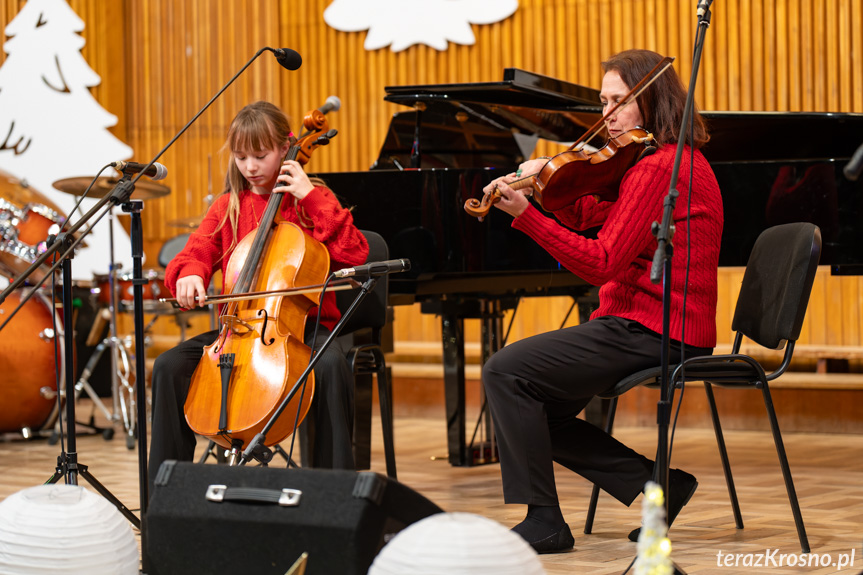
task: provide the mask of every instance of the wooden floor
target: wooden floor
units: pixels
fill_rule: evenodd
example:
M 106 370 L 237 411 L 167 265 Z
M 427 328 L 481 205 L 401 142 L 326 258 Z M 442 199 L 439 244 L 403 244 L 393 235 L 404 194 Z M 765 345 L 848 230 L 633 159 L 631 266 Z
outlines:
M 757 554 L 779 550 L 775 556 L 801 553 L 770 434 L 762 432 L 728 432 L 727 441 L 746 527 L 735 530 L 713 435 L 710 431 L 681 429 L 675 438 L 673 466 L 687 469 L 699 478 L 699 489 L 670 532 L 674 559 L 688 574 L 774 573 L 860 573 L 863 566 L 863 435 L 788 434 L 785 440 L 813 554 L 819 554 L 826 567 L 718 567 L 717 554 Z M 498 465 L 456 469 L 447 463 L 444 420 L 424 418 L 396 419 L 396 447 L 399 479 L 446 510 L 477 513 L 511 527 L 523 517 L 524 507 L 503 505 Z M 626 540 L 626 534 L 640 522 L 640 499 L 629 509 L 602 494 L 593 534 L 585 535 L 582 528 L 590 490 L 589 482 L 559 467 L 557 477 L 563 510 L 576 538 L 574 551 L 540 558 L 548 574 L 581 573 L 611 574 L 623 572 L 634 556 L 636 545 Z M 128 450 L 122 437 L 107 442 L 100 436 L 78 436 L 78 461 L 89 466 L 90 472 L 128 507 L 138 510 L 138 462 L 136 450 Z M 27 441 L 8 436 L 0 444 L 0 500 L 23 488 L 43 483 L 53 473 L 60 447 L 43 439 Z M 638 451 L 649 453 L 655 449 L 654 429 L 620 429 L 617 435 Z M 372 469 L 384 473 L 380 436 L 376 429 Z M 834 563 L 853 552 L 854 564 L 840 571 Z M 78 408 L 79 418 L 89 414 L 86 400 Z

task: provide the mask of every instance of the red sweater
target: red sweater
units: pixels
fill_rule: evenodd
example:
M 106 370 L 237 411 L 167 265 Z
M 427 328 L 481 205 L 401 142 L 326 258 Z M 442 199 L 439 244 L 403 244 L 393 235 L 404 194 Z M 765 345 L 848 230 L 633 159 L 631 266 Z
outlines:
M 305 215 L 314 222 L 314 229 L 299 226 L 308 234 L 327 247 L 331 260 L 331 269 L 356 266 L 365 263 L 368 253 L 368 246 L 365 238 L 354 225 L 350 212 L 342 207 L 329 189 L 317 186 L 298 204 L 305 210 Z M 174 294 L 178 278 L 194 275 L 202 277 L 205 285 L 209 285 L 212 275 L 220 267 L 224 276 L 231 253 L 222 254 L 231 246 L 233 238 L 229 222 L 218 232 L 214 234 L 227 209 L 229 194 L 223 194 L 213 203 L 196 232 L 192 233 L 185 247 L 168 265 L 165 275 L 165 283 L 169 290 Z M 237 241 L 256 229 L 269 201 L 269 195 L 264 196 L 245 190 L 239 194 L 240 208 L 237 225 Z M 336 306 L 334 291 L 325 295 L 322 305 L 321 323 L 331 330 L 340 317 L 340 312 Z M 286 193 L 280 214 L 289 222 L 299 224 L 292 196 Z M 310 311 L 310 317 L 316 317 L 316 308 Z
M 600 305 L 591 318 L 611 315 L 633 320 L 658 333 L 662 333 L 662 283 L 654 284 L 650 281 L 650 270 L 657 242 L 651 232 L 651 222 L 661 221 L 663 201 L 667 193 L 677 145 L 670 143 L 638 162 L 622 179 L 618 201 L 597 203 L 593 196 L 582 197 L 571 206 L 553 213 L 566 228 L 531 205 L 511 225 L 528 234 L 570 271 L 592 284 L 601 286 L 599 293 Z M 689 146 L 684 149 L 677 188 L 680 193 L 673 214 L 675 230 L 673 240 L 670 338 L 700 347 L 716 347 L 717 268 L 723 222 L 723 211 L 720 191 L 712 169 L 698 150 L 694 157 L 694 182 L 691 204 L 691 247 L 687 243 L 687 207 L 689 196 Z M 687 294 L 684 337 L 682 307 L 687 251 L 690 255 L 689 289 Z M 568 229 L 582 230 L 602 224 L 597 239 L 589 239 Z

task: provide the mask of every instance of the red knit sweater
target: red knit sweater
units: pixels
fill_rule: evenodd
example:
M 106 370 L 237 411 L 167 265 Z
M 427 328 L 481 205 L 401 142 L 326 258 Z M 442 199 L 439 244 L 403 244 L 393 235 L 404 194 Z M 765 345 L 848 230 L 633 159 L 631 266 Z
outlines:
M 661 221 L 663 200 L 667 193 L 677 145 L 662 146 L 656 153 L 643 159 L 627 172 L 621 183 L 619 198 L 614 202 L 597 202 L 592 196 L 582 197 L 570 207 L 554 212 L 564 227 L 531 205 L 511 225 L 528 234 L 570 271 L 592 284 L 601 286 L 599 293 L 600 305 L 591 317 L 611 315 L 633 320 L 658 333 L 662 333 L 662 285 L 650 282 L 650 270 L 657 243 L 651 232 L 651 222 Z M 673 214 L 675 229 L 673 239 L 670 333 L 672 339 L 700 347 L 716 347 L 717 266 L 723 222 L 722 198 L 713 171 L 701 153 L 696 150 L 694 158 L 694 183 L 691 204 L 691 247 L 687 241 L 687 207 L 689 196 L 689 146 L 684 149 L 677 188 L 680 193 Z M 690 258 L 689 286 L 686 303 L 684 335 L 682 302 L 688 251 Z M 582 230 L 602 224 L 597 239 L 589 239 L 568 229 Z
M 300 226 L 307 233 L 327 247 L 331 260 L 331 270 L 364 264 L 368 254 L 368 246 L 365 238 L 354 225 L 350 212 L 342 208 L 338 201 L 329 189 L 320 186 L 314 188 L 299 204 L 314 224 L 313 230 Z M 194 275 L 201 276 L 207 286 L 213 274 L 220 267 L 224 276 L 231 253 L 223 254 L 231 246 L 233 238 L 229 222 L 214 234 L 227 209 L 229 194 L 222 194 L 211 206 L 197 231 L 192 234 L 183 250 L 169 263 L 165 275 L 165 284 L 174 294 L 178 278 Z M 238 241 L 257 228 L 259 220 L 264 213 L 270 196 L 256 194 L 246 190 L 239 194 L 240 210 L 237 225 L 237 237 Z M 321 324 L 332 329 L 340 317 L 333 292 L 329 292 L 322 303 Z M 290 195 L 286 194 L 282 205 L 281 214 L 288 222 L 300 224 Z M 317 308 L 310 311 L 310 317 L 316 317 Z

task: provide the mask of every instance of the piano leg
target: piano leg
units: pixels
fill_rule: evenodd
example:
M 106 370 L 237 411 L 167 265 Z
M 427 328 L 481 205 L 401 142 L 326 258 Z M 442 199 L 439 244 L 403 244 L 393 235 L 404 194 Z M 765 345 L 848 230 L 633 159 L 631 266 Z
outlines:
M 450 464 L 456 466 L 468 466 L 467 451 L 465 441 L 466 437 L 465 426 L 465 364 L 464 341 L 464 319 L 453 309 L 444 309 L 441 314 L 444 373 L 444 384 L 448 445 L 448 456 Z
M 481 319 L 481 358 L 482 364 L 503 345 L 502 333 L 503 307 L 501 300 L 484 300 L 443 301 L 439 310 L 442 324 L 445 400 L 448 436 L 448 454 L 450 464 L 456 466 L 471 466 L 498 462 L 498 455 L 491 416 L 482 386 L 480 384 L 480 400 L 481 410 L 469 443 L 466 437 L 465 376 L 464 321 L 466 317 Z M 476 435 L 481 432 L 479 442 Z

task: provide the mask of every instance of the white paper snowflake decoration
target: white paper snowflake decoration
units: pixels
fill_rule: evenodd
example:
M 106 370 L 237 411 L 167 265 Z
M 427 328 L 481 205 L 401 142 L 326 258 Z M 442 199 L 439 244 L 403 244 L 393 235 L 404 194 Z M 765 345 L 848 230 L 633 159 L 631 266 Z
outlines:
M 324 19 L 330 27 L 346 32 L 369 31 L 364 44 L 366 50 L 371 51 L 389 46 L 393 52 L 399 52 L 415 44 L 424 44 L 441 51 L 446 50 L 449 42 L 472 46 L 476 41 L 470 24 L 484 25 L 504 20 L 513 14 L 518 6 L 518 0 L 334 0 L 324 11 Z

